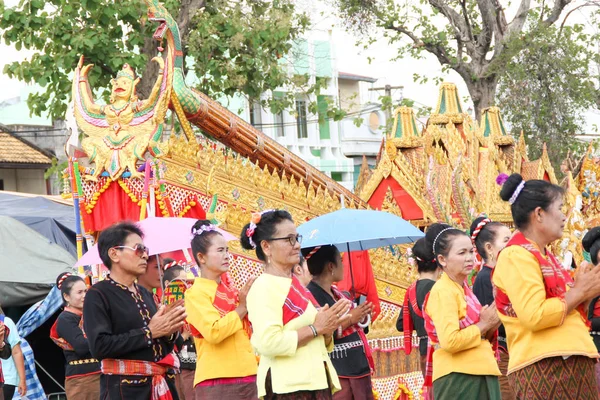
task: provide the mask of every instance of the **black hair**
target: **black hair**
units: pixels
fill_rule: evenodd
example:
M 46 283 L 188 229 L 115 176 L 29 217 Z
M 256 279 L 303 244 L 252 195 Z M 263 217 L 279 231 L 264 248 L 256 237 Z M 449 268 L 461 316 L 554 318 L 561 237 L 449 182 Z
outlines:
M 447 258 L 452 244 L 452 238 L 462 235 L 469 237 L 468 235 L 460 229 L 451 227 L 450 225 L 439 223 L 435 223 L 430 226 L 426 233 L 426 245 L 431 248 L 435 259 L 439 265 L 438 256 L 441 255 Z
M 332 245 L 323 245 L 307 259 L 307 263 L 310 273 L 314 276 L 318 276 L 322 274 L 325 269 L 325 265 L 329 262 L 336 264 L 340 253 L 336 246 Z M 305 257 L 315 249 L 315 246 L 310 248 L 306 248 L 301 250 L 301 254 Z
M 164 271 L 162 283 L 163 283 L 163 287 L 165 286 L 165 282 L 167 281 L 172 282 L 175 277 L 179 275 L 181 271 L 185 271 L 185 268 L 182 266 L 177 264 L 171 267 Z M 167 265 L 176 261 L 170 258 L 166 258 L 162 264 Z
M 200 267 L 200 263 L 197 256 L 198 253 L 206 254 L 209 248 L 212 243 L 212 238 L 217 235 L 221 235 L 221 233 L 214 230 L 204 231 L 200 233 L 193 233 L 200 231 L 202 227 L 209 226 L 213 224 L 208 220 L 198 220 L 192 228 L 193 237 L 191 241 L 191 246 L 194 258 L 199 268 Z
M 256 245 L 255 251 L 258 259 L 266 263 L 266 257 L 261 246 L 261 241 L 271 239 L 275 233 L 278 224 L 287 220 L 293 222 L 292 216 L 288 211 L 282 210 L 274 210 L 263 213 L 258 223 L 252 236 L 252 240 Z M 247 250 L 251 250 L 255 248 L 251 244 L 247 235 L 247 231 L 250 226 L 249 222 L 242 230 L 240 237 L 240 241 L 243 248 Z
M 112 261 L 110 258 L 108 253 L 111 248 L 124 245 L 125 242 L 130 234 L 136 234 L 142 238 L 144 237 L 142 230 L 135 223 L 128 221 L 124 221 L 112 225 L 101 232 L 98 239 L 98 252 L 105 266 L 110 270 L 112 267 Z
M 587 232 L 583 238 L 582 243 L 584 250 L 590 253 L 590 257 L 593 264 L 596 265 L 598 264 L 598 253 L 600 250 L 600 227 L 594 227 Z
M 437 270 L 438 266 L 436 262 L 435 257 L 432 250 L 432 246 L 428 245 L 426 238 L 423 237 L 415 242 L 412 248 L 412 253 L 415 257 L 418 273 L 433 272 Z
M 554 201 L 564 195 L 564 189 L 559 186 L 543 180 L 527 180 L 515 201 L 511 206 L 511 211 L 514 223 L 517 229 L 525 229 L 528 227 L 530 214 L 539 206 L 546 211 Z M 515 173 L 510 176 L 503 185 L 499 196 L 505 201 L 509 201 L 517 188 L 524 179 L 520 174 Z
M 485 243 L 492 243 L 495 241 L 497 233 L 497 228 L 503 226 L 501 223 L 492 221 L 487 223 L 480 231 L 476 237 L 474 243 L 478 253 L 482 257 L 484 261 L 488 262 L 489 256 L 485 249 Z M 470 230 L 471 235 L 476 229 L 478 224 L 488 217 L 477 217 L 471 225 Z
M 298 265 L 302 266 L 302 264 L 306 261 L 305 258 L 301 252 L 299 255 L 299 261 Z
M 56 280 L 56 284 L 58 288 L 61 292 L 61 295 L 64 303 L 66 301 L 64 296 L 66 295 L 70 296 L 74 284 L 80 281 L 85 283 L 84 279 L 77 275 L 72 274 L 68 272 L 64 272 L 58 276 Z M 66 277 L 65 275 L 70 275 Z

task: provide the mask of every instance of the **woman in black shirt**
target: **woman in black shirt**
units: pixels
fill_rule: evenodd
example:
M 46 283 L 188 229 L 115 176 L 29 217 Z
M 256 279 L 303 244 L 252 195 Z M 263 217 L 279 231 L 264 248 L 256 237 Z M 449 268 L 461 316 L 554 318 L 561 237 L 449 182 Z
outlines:
M 83 330 L 82 312 L 85 295 L 87 291 L 87 286 L 81 277 L 67 273 L 63 273 L 57 279 L 57 286 L 61 291 L 66 306 L 52 327 L 50 335 L 53 341 L 62 348 L 66 359 L 65 390 L 68 399 L 97 400 L 100 395 L 100 367 L 98 361 L 92 357 L 86 336 Z
M 338 375 L 342 387 L 341 391 L 334 394 L 334 400 L 373 400 L 373 393 L 371 375 L 373 366 L 367 341 L 363 329 L 367 324 L 373 308 L 372 303 L 364 303 L 359 306 L 354 306 L 348 312 L 351 317 L 334 333 L 334 350 L 329 355 Z M 333 283 L 344 279 L 344 269 L 341 256 L 337 248 L 331 245 L 302 249 L 302 254 L 305 258 L 313 278 L 307 287 L 319 304 L 332 306 L 341 299 L 350 297 L 340 291 Z
M 422 309 L 425 298 L 439 277 L 441 272 L 435 260 L 431 247 L 426 244 L 425 238 L 420 238 L 414 245 L 412 249 L 412 255 L 416 263 L 419 276 L 418 280 L 407 289 L 404 300 L 404 304 L 396 325 L 397 330 L 404 333 L 404 350 L 408 356 L 412 350 L 412 336 L 413 330 L 416 330 L 419 345 L 420 363 L 422 373 L 424 377 L 426 373 L 426 365 L 428 341 L 428 337 L 424 325 Z

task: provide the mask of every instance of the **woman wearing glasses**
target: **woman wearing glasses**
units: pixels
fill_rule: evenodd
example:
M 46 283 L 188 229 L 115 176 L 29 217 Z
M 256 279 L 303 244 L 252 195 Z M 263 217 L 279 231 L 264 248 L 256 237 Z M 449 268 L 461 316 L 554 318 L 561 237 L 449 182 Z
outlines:
M 61 293 L 66 306 L 52 327 L 50 334 L 51 339 L 63 350 L 67 363 L 65 377 L 65 389 L 68 399 L 97 400 L 100 395 L 100 367 L 98 361 L 92 357 L 87 338 L 83 331 L 82 317 L 84 300 L 87 290 L 87 286 L 81 277 L 68 273 L 63 273 L 57 279 L 57 287 Z
M 250 328 L 247 317 L 246 296 L 253 281 L 252 277 L 239 293 L 230 282 L 227 273 L 229 269 L 229 257 L 227 241 L 210 221 L 200 219 L 192 229 L 193 238 L 191 246 L 195 260 L 201 271 L 201 277 L 196 279 L 193 286 L 185 293 L 185 302 L 188 315 L 187 320 L 195 330 L 195 342 L 197 351 L 196 368 L 194 383 L 196 400 L 228 399 L 251 400 L 257 399 L 256 379 L 257 361 L 250 343 Z
M 265 263 L 264 274 L 257 278 L 248 294 L 247 303 L 249 318 L 253 328 L 252 343 L 260 356 L 257 378 L 258 396 L 267 399 L 332 399 L 332 391 L 341 389 L 338 378 L 329 358 L 327 348 L 333 349 L 332 333 L 350 317 L 344 315 L 351 305 L 349 300 L 340 300 L 331 307 L 326 306 L 317 311 L 318 304 L 311 294 L 298 280 L 292 271 L 299 261 L 301 236 L 297 234 L 296 228 L 290 214 L 282 210 L 270 210 L 252 215 L 252 222 L 244 227 L 241 236 L 242 247 L 249 250 L 254 249 L 258 258 Z

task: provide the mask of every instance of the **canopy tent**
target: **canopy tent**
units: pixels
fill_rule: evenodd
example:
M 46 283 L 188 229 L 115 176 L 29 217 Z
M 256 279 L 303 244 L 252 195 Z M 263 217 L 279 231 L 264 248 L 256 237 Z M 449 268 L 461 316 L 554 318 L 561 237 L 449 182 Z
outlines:
M 11 217 L 26 225 L 68 251 L 75 258 L 77 254 L 76 249 L 75 218 L 72 206 L 57 203 L 41 196 L 31 197 L 26 197 L 15 194 L 0 193 L 0 215 Z
M 34 303 L 44 298 L 54 284 L 59 273 L 70 270 L 77 260 L 63 248 L 39 233 L 13 218 L 0 215 L 0 303 L 3 307 L 7 307 Z

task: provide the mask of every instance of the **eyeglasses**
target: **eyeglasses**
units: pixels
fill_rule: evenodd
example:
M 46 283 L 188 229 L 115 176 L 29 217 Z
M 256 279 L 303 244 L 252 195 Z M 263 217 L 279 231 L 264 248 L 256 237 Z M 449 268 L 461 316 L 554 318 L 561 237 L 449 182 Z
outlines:
M 290 236 L 278 238 L 273 238 L 265 239 L 270 241 L 281 240 L 288 240 L 290 244 L 292 247 L 296 245 L 296 243 L 301 244 L 302 242 L 302 235 L 298 234 L 294 235 L 296 236 Z
M 141 258 L 144 254 L 149 255 L 149 248 L 142 244 L 136 244 L 135 247 L 125 246 L 116 246 L 113 248 L 120 249 L 129 249 L 133 251 L 137 256 Z

